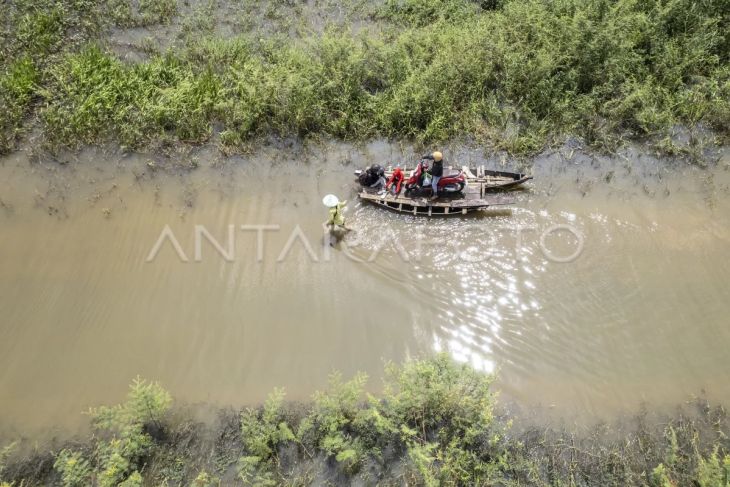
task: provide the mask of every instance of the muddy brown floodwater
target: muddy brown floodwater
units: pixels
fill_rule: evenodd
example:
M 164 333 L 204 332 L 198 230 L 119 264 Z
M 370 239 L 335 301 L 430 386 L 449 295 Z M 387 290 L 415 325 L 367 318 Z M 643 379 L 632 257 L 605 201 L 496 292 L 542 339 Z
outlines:
M 381 141 L 359 148 L 334 143 L 322 148 L 264 148 L 245 158 L 225 158 L 205 147 L 181 158 L 199 167 L 189 171 L 171 168 L 164 158 L 87 150 L 65 164 L 32 162 L 23 151 L 1 160 L 0 175 L 0 431 L 8 435 L 78 427 L 88 406 L 119 401 L 134 375 L 159 380 L 182 402 L 240 405 L 260 401 L 275 386 L 285 386 L 290 398 L 301 399 L 324 385 L 330 371 L 370 373 L 372 390 L 377 390 L 383 361 L 444 351 L 487 372 L 496 371 L 504 400 L 552 408 L 561 417 L 597 418 L 636 408 L 643 400 L 658 406 L 674 404 L 702 391 L 721 401 L 730 401 L 730 286 L 730 177 L 727 155 L 709 170 L 658 160 L 629 149 L 616 158 L 595 158 L 566 147 L 534 160 L 535 178 L 509 211 L 488 212 L 476 218 L 435 219 L 398 215 L 355 201 L 351 171 L 368 163 L 402 159 L 412 152 Z M 348 221 L 354 230 L 341 246 L 328 252 L 322 247 L 323 195 L 330 192 L 349 198 Z M 499 166 L 500 160 L 484 160 L 478 151 L 456 147 L 445 150 L 451 160 Z M 181 246 L 179 255 L 168 237 L 150 262 L 150 254 L 166 226 Z M 222 253 L 203 235 L 196 257 L 196 228 L 219 242 Z M 274 226 L 262 231 L 259 248 L 256 225 Z M 571 262 L 556 262 L 581 251 Z

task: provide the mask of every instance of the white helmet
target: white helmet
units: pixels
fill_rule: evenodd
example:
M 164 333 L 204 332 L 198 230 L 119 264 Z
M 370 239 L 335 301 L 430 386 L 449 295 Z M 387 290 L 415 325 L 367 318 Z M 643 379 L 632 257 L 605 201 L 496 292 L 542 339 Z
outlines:
M 339 200 L 337 196 L 333 194 L 327 194 L 323 199 L 322 201 L 325 206 L 331 208 L 336 206 L 339 204 Z

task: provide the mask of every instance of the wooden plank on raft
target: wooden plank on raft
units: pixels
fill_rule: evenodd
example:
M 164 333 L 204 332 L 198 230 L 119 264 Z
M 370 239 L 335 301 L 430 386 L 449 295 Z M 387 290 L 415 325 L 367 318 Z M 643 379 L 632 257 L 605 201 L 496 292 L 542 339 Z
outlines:
M 460 198 L 453 198 L 443 197 L 435 201 L 428 200 L 424 198 L 408 198 L 401 196 L 382 195 L 364 191 L 360 192 L 360 198 L 394 211 L 412 213 L 416 215 L 432 216 L 455 215 L 483 209 L 497 205 L 508 205 L 514 203 L 514 198 L 507 194 L 503 193 L 496 194 L 483 192 L 483 187 L 474 185 L 467 193 Z

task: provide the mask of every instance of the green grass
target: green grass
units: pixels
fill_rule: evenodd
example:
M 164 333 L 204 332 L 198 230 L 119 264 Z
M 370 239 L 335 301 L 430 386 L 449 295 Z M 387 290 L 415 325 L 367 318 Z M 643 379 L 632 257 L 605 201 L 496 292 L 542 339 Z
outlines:
M 101 5 L 97 0 L 15 0 L 0 7 L 2 15 L 0 22 L 0 108 L 0 154 L 13 151 L 17 140 L 35 120 L 33 116 L 39 96 L 45 90 L 45 73 L 53 65 L 61 62 L 64 53 L 75 50 L 91 39 L 99 36 L 102 28 Z
M 388 0 L 372 14 L 380 34 L 331 28 L 322 36 L 313 34 L 293 42 L 289 36 L 216 38 L 210 25 L 201 38 L 189 31 L 184 45 L 130 66 L 105 49 L 102 35 L 91 45 L 60 49 L 59 40 L 68 36 L 72 7 L 83 0 L 43 0 L 50 5 L 41 11 L 26 5 L 12 21 L 21 27 L 6 46 L 13 46 L 10 59 L 32 58 L 40 73 L 29 94 L 31 101 L 1 117 L 5 151 L 22 127 L 23 115 L 35 114 L 51 147 L 72 147 L 109 141 L 138 148 L 159 139 L 196 143 L 209 139 L 216 124 L 222 127 L 221 144 L 234 151 L 257 139 L 271 135 L 300 137 L 325 136 L 355 141 L 381 136 L 428 143 L 467 138 L 490 147 L 523 154 L 535 152 L 572 134 L 597 147 L 612 147 L 624 140 L 664 141 L 676 126 L 708 128 L 725 139 L 730 133 L 730 0 L 516 0 L 475 2 L 467 0 Z M 177 10 L 176 2 L 142 2 L 134 8 L 122 0 L 94 5 L 94 9 L 129 19 L 129 24 L 169 22 Z
M 49 139 L 60 144 L 92 144 L 101 140 L 117 140 L 123 144 L 135 146 L 146 141 L 170 135 L 179 140 L 199 143 L 209 135 L 212 105 L 218 100 L 219 81 L 208 71 L 194 72 L 190 65 L 173 56 L 157 56 L 150 62 L 134 65 L 126 65 L 93 46 L 67 58 L 65 62 L 49 71 L 50 87 L 46 95 L 47 106 L 40 114 Z
M 0 104 L 3 108 L 4 114 L 0 120 L 0 154 L 10 152 L 20 131 L 20 127 L 29 105 L 38 79 L 38 72 L 33 62 L 28 58 L 22 58 L 17 60 L 7 68 L 7 72 L 0 75 Z

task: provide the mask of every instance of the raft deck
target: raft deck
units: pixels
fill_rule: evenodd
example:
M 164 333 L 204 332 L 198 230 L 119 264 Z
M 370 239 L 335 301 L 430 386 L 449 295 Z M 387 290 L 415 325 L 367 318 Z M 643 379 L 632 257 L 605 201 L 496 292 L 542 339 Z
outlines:
M 469 184 L 462 194 L 451 196 L 442 196 L 435 200 L 421 196 L 408 197 L 404 196 L 405 189 L 401 191 L 400 195 L 395 196 L 390 193 L 379 194 L 374 192 L 363 190 L 358 194 L 361 199 L 393 211 L 415 215 L 434 216 L 456 216 L 478 211 L 494 206 L 510 205 L 514 203 L 514 198 L 506 194 L 484 194 L 483 184 Z
M 463 165 L 462 169 L 469 184 L 478 183 L 483 185 L 482 190 L 484 191 L 496 189 L 499 190 L 505 190 L 514 188 L 532 179 L 532 176 L 524 173 L 515 173 L 503 171 L 489 170 L 482 166 L 471 168 Z

